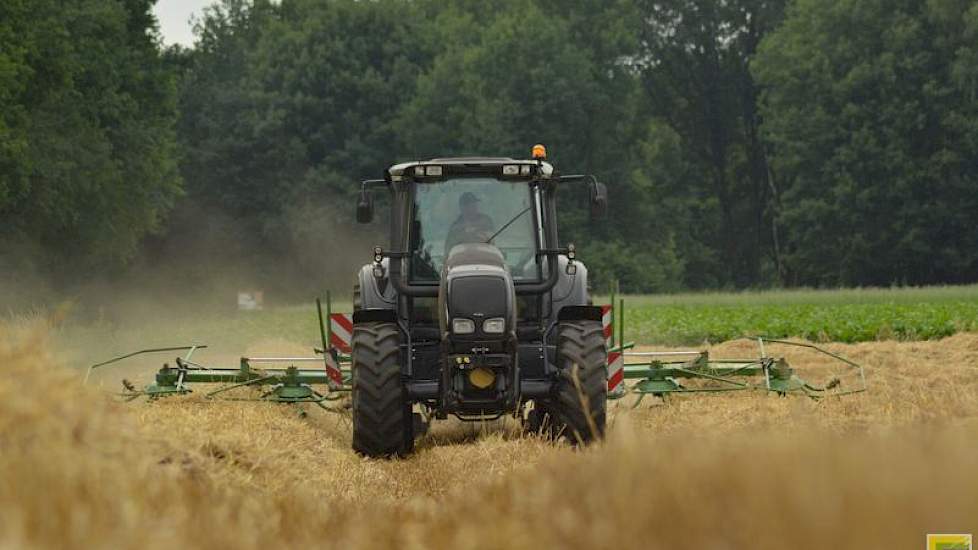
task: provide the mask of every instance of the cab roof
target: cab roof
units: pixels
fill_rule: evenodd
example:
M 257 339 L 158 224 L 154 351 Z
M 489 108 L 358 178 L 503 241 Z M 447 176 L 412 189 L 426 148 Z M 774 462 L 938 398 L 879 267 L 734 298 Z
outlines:
M 539 160 L 515 159 L 508 157 L 481 157 L 471 156 L 469 157 L 451 157 L 401 163 L 391 166 L 388 170 L 389 176 L 402 176 L 410 169 L 417 166 L 448 166 L 476 171 L 480 168 L 495 168 L 505 165 L 537 165 Z M 541 164 L 547 167 L 543 170 L 552 174 L 553 166 L 545 161 Z

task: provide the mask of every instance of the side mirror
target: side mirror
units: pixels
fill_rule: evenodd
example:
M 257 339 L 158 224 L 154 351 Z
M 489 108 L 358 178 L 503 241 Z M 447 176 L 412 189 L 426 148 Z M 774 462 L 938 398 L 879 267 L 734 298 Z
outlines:
M 592 181 L 590 188 L 590 217 L 592 221 L 597 220 L 604 219 L 607 214 L 608 195 L 606 185 L 597 181 Z
M 356 218 L 358 223 L 365 224 L 370 223 L 373 219 L 373 200 L 372 195 L 365 187 L 361 189 L 357 205 Z

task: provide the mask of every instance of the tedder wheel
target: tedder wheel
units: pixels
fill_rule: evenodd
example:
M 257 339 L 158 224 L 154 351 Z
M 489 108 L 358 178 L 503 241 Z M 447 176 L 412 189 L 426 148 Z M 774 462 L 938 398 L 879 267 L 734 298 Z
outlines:
M 406 390 L 402 381 L 399 360 L 400 334 L 396 324 L 379 322 L 355 324 L 352 339 L 352 383 L 353 449 L 360 454 L 370 457 L 404 456 L 412 452 L 414 444 L 414 435 L 411 403 L 407 399 Z
M 603 437 L 606 422 L 607 373 L 605 340 L 601 323 L 594 321 L 574 321 L 560 323 L 557 332 L 557 349 L 559 373 L 552 397 L 542 404 L 541 410 L 553 436 L 562 436 L 573 444 L 586 444 Z

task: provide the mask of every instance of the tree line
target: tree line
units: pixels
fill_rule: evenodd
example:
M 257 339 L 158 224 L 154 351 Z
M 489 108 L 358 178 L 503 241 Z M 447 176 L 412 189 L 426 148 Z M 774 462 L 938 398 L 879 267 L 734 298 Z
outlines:
M 570 191 L 562 195 L 561 239 L 576 242 L 598 288 L 616 279 L 630 292 L 720 288 L 958 283 L 978 280 L 978 4 L 968 0 L 471 0 L 221 0 L 203 12 L 193 48 L 162 48 L 149 0 L 6 0 L 0 6 L 0 265 L 9 271 L 28 268 L 70 281 L 81 273 L 125 273 L 133 264 L 190 253 L 203 265 L 221 255 L 265 267 L 259 276 L 273 282 L 283 266 L 315 282 L 318 273 L 353 255 L 348 242 L 380 240 L 381 227 L 354 228 L 352 207 L 358 179 L 378 176 L 394 161 L 454 155 L 527 156 L 532 143 L 546 143 L 555 164 L 566 172 L 596 174 L 610 186 L 610 221 L 588 226 L 583 197 Z

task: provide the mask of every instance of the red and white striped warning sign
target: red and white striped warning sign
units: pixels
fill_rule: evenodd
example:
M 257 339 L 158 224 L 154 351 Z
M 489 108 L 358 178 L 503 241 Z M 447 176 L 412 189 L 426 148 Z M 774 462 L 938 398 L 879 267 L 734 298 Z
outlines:
M 332 350 L 326 350 L 324 357 L 325 361 L 325 368 L 328 378 L 327 383 L 331 389 L 337 389 L 342 388 L 344 382 L 341 369 L 339 365 L 339 361 L 336 355 L 336 349 Z
M 611 305 L 602 305 L 602 322 L 606 346 L 609 351 L 607 355 L 608 387 L 608 393 L 619 393 L 624 390 L 623 382 L 624 380 L 624 358 L 621 350 L 614 351 L 610 351 L 614 344 L 614 311 Z
M 608 353 L 608 392 L 612 394 L 617 394 L 624 391 L 624 357 L 621 351 L 613 351 Z
M 612 347 L 614 334 L 613 327 L 613 310 L 612 305 L 601 305 L 602 315 L 602 323 L 606 345 L 609 349 Z
M 351 353 L 351 347 L 353 325 L 352 314 L 344 313 L 333 313 L 329 315 L 330 327 L 330 345 L 338 349 L 344 353 Z

